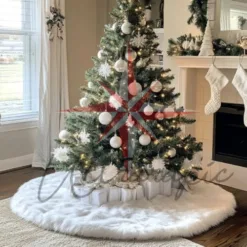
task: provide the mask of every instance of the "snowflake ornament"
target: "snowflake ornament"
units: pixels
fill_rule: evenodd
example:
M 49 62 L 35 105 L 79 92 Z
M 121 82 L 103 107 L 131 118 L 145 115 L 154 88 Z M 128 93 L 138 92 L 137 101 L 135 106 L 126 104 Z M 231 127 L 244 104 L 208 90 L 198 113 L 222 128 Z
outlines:
M 131 42 L 132 45 L 138 48 L 140 48 L 144 46 L 147 41 L 146 35 L 142 35 L 141 36 L 140 31 L 137 36 L 133 38 L 133 40 Z
M 117 110 L 122 106 L 122 102 L 123 102 L 122 98 L 116 93 L 116 94 L 110 96 L 109 100 L 110 106 L 115 108 Z
M 68 152 L 69 154 L 70 149 L 66 147 L 61 147 L 54 149 L 54 153 L 53 151 L 54 157 L 55 159 L 60 162 L 67 162 L 69 159 Z
M 90 134 L 88 134 L 84 129 L 79 135 L 79 137 L 81 141 L 82 144 L 86 144 L 90 142 L 90 138 L 89 140 Z
M 99 70 L 99 75 L 103 77 L 105 77 L 106 80 L 108 76 L 109 77 L 111 73 L 111 67 L 106 61 L 105 63 L 100 65 Z
M 112 163 L 109 164 L 111 165 L 106 166 L 104 169 L 103 175 L 103 179 L 105 182 L 111 180 L 115 177 L 117 176 L 118 172 L 118 170 L 116 166 Z
M 165 164 L 163 160 L 161 158 L 157 158 L 153 160 L 152 164 L 152 168 L 155 170 L 163 170 L 165 168 Z

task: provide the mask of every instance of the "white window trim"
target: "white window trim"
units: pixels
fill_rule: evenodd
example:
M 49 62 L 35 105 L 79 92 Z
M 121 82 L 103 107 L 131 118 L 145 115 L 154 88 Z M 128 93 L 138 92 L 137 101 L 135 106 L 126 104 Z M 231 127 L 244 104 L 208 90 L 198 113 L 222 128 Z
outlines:
M 21 113 L 22 114 L 4 114 L 4 119 L 0 111 L 0 133 L 3 132 L 13 131 L 32 128 L 36 128 L 38 125 L 38 115 L 39 117 L 38 110 L 38 99 L 37 102 L 32 102 L 31 109 L 30 111 Z M 16 30 L 6 29 L 8 30 L 1 29 L 0 34 L 27 35 L 28 35 L 28 38 L 38 35 L 39 31 L 28 31 Z M 28 91 L 29 89 L 32 98 L 33 97 L 38 98 L 38 82 L 30 85 L 28 84 L 27 86 L 27 81 L 28 80 L 24 79 L 24 90 Z M 30 74 L 26 73 L 30 77 L 29 80 L 34 80 L 35 76 L 33 75 L 33 71 L 39 72 L 38 71 L 38 70 L 34 68 L 37 66 L 37 63 L 33 63 L 31 62 L 31 58 L 32 54 L 30 53 L 28 58 L 29 62 L 29 73 Z M 36 49 L 31 49 L 32 51 L 36 53 L 36 62 L 38 61 L 37 52 L 38 48 L 38 44 L 35 39 L 35 43 L 30 40 L 30 45 L 35 46 Z M 37 5 L 36 8 L 37 10 Z

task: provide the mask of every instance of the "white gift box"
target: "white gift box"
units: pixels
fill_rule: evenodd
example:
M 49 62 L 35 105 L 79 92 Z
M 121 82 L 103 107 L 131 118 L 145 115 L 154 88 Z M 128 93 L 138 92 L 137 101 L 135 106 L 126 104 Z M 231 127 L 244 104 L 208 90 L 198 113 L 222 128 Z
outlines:
M 147 180 L 142 184 L 143 186 L 146 199 L 151 200 L 155 197 L 160 193 L 160 186 L 159 182 L 157 182 L 153 180 Z
M 117 187 L 110 187 L 109 190 L 108 198 L 108 202 L 116 201 L 120 201 L 121 199 L 121 189 Z
M 81 174 L 76 173 L 75 175 L 74 173 L 73 180 L 73 185 L 80 184 L 82 183 L 82 178 Z
M 144 198 L 144 191 L 143 187 L 139 185 L 139 186 L 136 187 L 136 199 L 135 197 L 136 200 L 140 200 Z
M 171 178 L 169 179 L 170 178 L 165 178 L 164 181 L 160 181 L 159 183 L 160 187 L 160 193 L 161 195 L 170 196 L 172 195 L 172 182 Z
M 126 189 L 122 188 L 121 191 L 121 201 L 124 202 L 130 201 L 133 200 L 133 190 L 131 189 Z
M 97 189 L 92 192 L 91 199 L 91 203 L 96 206 L 100 206 L 106 203 L 107 203 L 108 199 L 108 188 L 99 188 L 101 189 Z
M 75 185 L 71 187 L 71 194 L 76 198 L 80 199 L 83 203 L 87 203 L 89 204 L 91 203 L 92 189 L 84 186 L 82 185 Z

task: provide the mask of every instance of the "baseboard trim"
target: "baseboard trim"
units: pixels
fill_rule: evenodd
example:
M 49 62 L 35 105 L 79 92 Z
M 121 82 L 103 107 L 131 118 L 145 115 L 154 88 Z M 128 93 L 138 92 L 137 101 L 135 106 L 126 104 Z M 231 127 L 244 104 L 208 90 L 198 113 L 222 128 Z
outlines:
M 16 169 L 29 166 L 32 164 L 33 156 L 33 154 L 28 154 L 28 155 L 17 157 L 9 159 L 4 160 L 0 160 L 0 172 Z

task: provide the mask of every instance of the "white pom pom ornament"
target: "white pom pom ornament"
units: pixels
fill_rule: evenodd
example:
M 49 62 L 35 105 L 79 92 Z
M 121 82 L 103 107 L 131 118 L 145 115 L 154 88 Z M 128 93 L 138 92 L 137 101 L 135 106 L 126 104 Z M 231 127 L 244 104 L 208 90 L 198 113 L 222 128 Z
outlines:
M 125 61 L 121 58 L 117 61 L 116 62 L 114 66 L 114 69 L 118 72 L 124 73 L 123 72 L 127 71 L 128 65 L 126 61 Z
M 87 98 L 85 97 L 81 99 L 80 102 L 80 106 L 82 107 L 86 107 L 90 104 L 90 100 Z
M 69 132 L 66 130 L 62 130 L 59 134 L 59 139 L 61 140 L 65 140 L 69 139 L 71 135 L 70 132 Z
M 131 28 L 132 26 L 127 20 L 122 24 L 121 29 L 123 33 L 128 35 L 129 34 L 131 33 Z
M 151 87 L 150 87 L 153 92 L 157 93 L 161 91 L 163 87 L 161 82 L 157 80 L 155 81 L 153 81 L 151 85 Z
M 107 125 L 111 123 L 112 119 L 112 115 L 108 112 L 104 112 L 100 114 L 99 117 L 99 122 L 103 125 Z
M 158 158 L 157 158 L 153 160 L 152 164 L 152 168 L 155 170 L 163 170 L 165 168 L 165 164 L 163 160 L 164 159 Z
M 144 109 L 144 114 L 147 116 L 151 116 L 153 114 L 154 110 L 150 105 L 147 105 Z
M 128 88 L 129 92 L 132 96 L 134 96 L 138 95 L 138 93 L 142 92 L 142 87 L 139 83 L 135 81 L 136 82 L 131 83 Z
M 150 136 L 145 134 L 141 135 L 139 139 L 139 142 L 142 146 L 146 146 L 150 144 L 151 140 Z
M 136 60 L 137 56 L 137 53 L 136 52 L 132 50 L 133 51 L 128 51 L 125 53 L 125 57 L 128 61 L 132 62 Z
M 90 90 L 93 86 L 93 82 L 89 81 L 91 82 L 88 82 L 88 88 L 90 88 Z
M 122 139 L 116 135 L 110 139 L 110 144 L 112 148 L 117 149 L 121 147 L 122 143 Z

